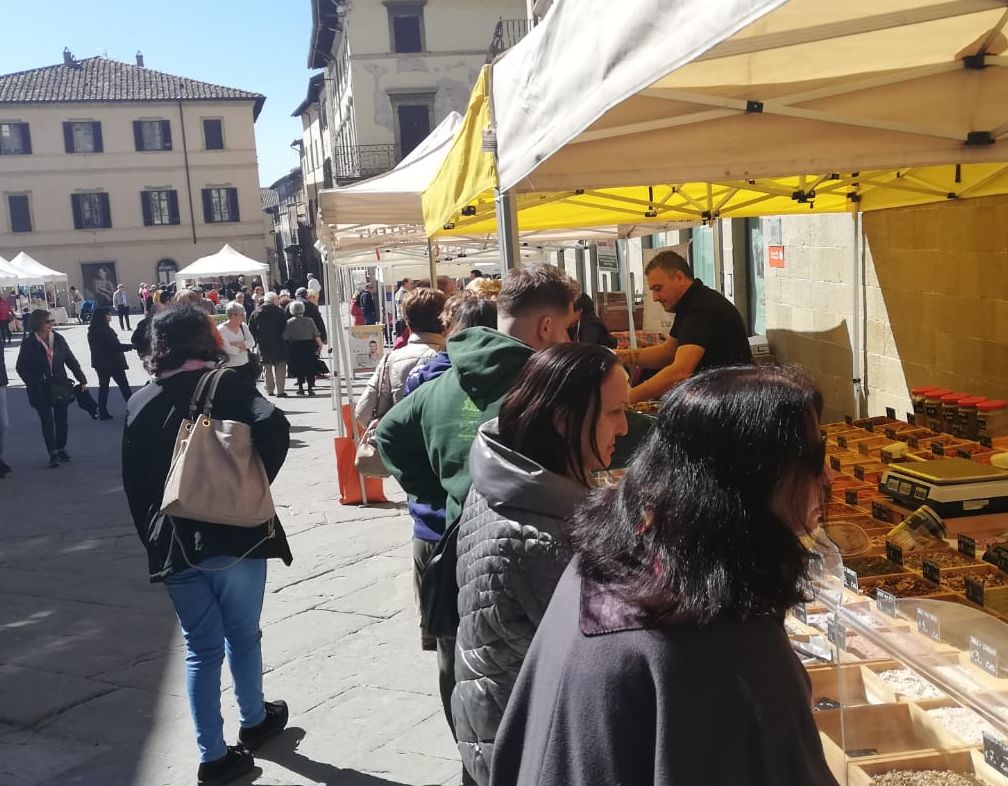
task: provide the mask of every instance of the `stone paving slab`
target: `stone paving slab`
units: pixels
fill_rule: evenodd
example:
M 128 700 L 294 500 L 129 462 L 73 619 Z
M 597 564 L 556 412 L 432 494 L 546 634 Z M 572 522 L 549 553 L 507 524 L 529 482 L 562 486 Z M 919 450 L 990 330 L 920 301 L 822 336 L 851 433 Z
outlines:
M 72 407 L 68 448 L 75 461 L 56 470 L 46 468 L 36 413 L 27 407 L 23 387 L 13 372 L 9 399 L 12 423 L 5 457 L 15 472 L 0 483 L 0 696 L 0 784 L 23 786 L 172 786 L 193 783 L 198 756 L 185 693 L 184 645 L 166 592 L 147 581 L 145 557 L 122 493 L 119 462 L 123 404 L 115 389 L 109 399 L 116 421 L 96 423 Z M 435 654 L 421 651 L 412 595 L 410 527 L 401 490 L 389 488 L 390 504 L 363 508 L 338 505 L 333 446 L 336 420 L 323 382 L 319 397 L 283 400 L 295 443 L 272 490 L 294 554 L 293 566 L 270 562 L 263 616 L 264 685 L 268 698 L 286 698 L 292 707 L 291 728 L 257 755 L 258 771 L 238 784 L 369 786 L 460 783 L 461 768 L 440 707 Z M 238 726 L 227 667 L 222 673 L 222 712 L 231 739 Z M 61 328 L 92 380 L 84 327 Z M 130 358 L 129 379 L 137 387 L 146 380 L 136 358 Z M 7 365 L 12 373 L 18 347 L 6 348 Z

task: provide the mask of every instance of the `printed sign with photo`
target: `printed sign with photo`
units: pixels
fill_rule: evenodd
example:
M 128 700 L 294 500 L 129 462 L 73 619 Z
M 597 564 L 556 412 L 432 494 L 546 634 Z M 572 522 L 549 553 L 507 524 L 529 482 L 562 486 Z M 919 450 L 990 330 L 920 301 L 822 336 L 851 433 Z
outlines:
M 116 262 L 90 262 L 81 264 L 84 297 L 95 302 L 96 306 L 106 306 L 111 307 L 113 303 L 113 297 L 118 285 L 116 266 Z
M 358 325 L 350 327 L 350 351 L 354 371 L 373 371 L 377 366 L 384 352 L 384 342 L 383 327 L 379 325 Z

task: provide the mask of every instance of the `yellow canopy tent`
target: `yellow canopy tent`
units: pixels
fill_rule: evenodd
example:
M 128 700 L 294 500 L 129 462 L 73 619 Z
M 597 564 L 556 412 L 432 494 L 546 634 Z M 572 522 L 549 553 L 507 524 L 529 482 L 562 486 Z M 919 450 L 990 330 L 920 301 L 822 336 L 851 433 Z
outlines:
M 1008 153 L 1000 149 L 1008 132 L 1008 43 L 1003 32 L 1008 13 L 1000 0 L 855 0 L 827 5 L 818 0 L 727 0 L 714 6 L 702 0 L 638 0 L 633 14 L 607 0 L 556 4 L 542 24 L 481 76 L 459 136 L 423 200 L 426 232 L 437 235 L 490 231 L 494 190 L 513 192 L 521 230 L 655 218 L 705 220 L 719 217 L 868 210 L 1006 192 L 1008 186 Z

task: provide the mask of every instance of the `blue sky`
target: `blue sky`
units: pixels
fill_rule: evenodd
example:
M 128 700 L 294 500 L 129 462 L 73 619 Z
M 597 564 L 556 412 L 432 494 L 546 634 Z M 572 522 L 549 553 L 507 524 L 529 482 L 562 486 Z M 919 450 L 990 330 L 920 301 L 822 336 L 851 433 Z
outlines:
M 103 54 L 112 59 L 133 63 L 138 49 L 144 52 L 145 66 L 195 79 L 263 93 L 267 100 L 256 124 L 260 181 L 264 187 L 298 165 L 297 155 L 288 145 L 301 134 L 300 120 L 289 116 L 305 96 L 309 75 L 306 63 L 311 20 L 309 0 L 174 0 L 170 3 L 139 2 L 135 0 L 29 0 L 25 2 L 2 0 L 4 38 L 0 50 L 0 74 L 60 63 L 65 45 L 79 58 Z

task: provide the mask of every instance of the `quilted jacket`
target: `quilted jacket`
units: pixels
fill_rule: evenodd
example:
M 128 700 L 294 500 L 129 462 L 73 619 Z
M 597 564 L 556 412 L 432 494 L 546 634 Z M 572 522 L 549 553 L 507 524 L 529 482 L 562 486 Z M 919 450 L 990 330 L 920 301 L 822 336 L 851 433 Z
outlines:
M 566 550 L 567 521 L 588 490 L 571 479 L 550 472 L 499 442 L 496 418 L 480 427 L 469 456 L 472 486 L 460 519 L 457 572 L 460 622 L 456 643 L 456 685 L 451 699 L 460 752 L 466 769 L 481 786 L 488 785 L 495 735 L 529 646 L 571 555 Z

